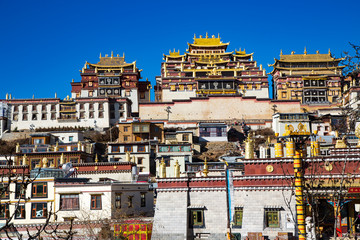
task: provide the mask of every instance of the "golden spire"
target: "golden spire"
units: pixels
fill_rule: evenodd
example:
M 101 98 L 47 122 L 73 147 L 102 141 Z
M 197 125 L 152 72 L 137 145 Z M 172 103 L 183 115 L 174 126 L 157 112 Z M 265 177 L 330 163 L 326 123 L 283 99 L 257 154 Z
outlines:
M 283 55 L 282 49 L 281 48 L 280 55 L 280 56 Z
M 331 55 L 331 52 L 329 47 L 328 54 Z
M 305 45 L 304 51 L 304 55 L 307 55 L 307 52 L 306 47 Z
M 102 58 L 101 53 L 100 51 L 100 55 L 99 58 Z
M 123 51 L 123 58 L 125 58 L 125 53 Z
M 207 159 L 205 156 L 204 168 L 203 171 L 204 177 L 207 177 L 209 172 L 208 170 Z
M 111 58 L 113 58 L 113 51 L 111 51 Z
M 95 161 L 96 164 L 98 161 L 98 154 L 96 154 Z
M 196 34 L 194 32 L 194 41 L 196 38 Z
M 208 38 L 208 32 L 206 32 L 206 38 Z

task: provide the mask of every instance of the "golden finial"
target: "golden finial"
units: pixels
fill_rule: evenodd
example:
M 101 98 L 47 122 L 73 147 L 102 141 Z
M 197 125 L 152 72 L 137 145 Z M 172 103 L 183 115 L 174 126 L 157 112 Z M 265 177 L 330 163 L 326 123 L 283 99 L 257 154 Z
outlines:
M 72 83 L 74 83 L 74 79 L 72 79 Z
M 35 96 L 34 93 L 32 98 L 35 99 Z
M 131 160 L 130 153 L 131 152 L 127 151 L 125 157 L 126 162 L 130 162 Z
M 319 50 L 318 51 L 317 49 L 316 54 L 319 54 Z
M 291 55 L 294 55 L 295 52 L 293 51 L 292 50 Z
M 206 38 L 208 38 L 208 32 L 206 32 Z
M 194 41 L 196 38 L 196 34 L 194 32 Z
M 6 100 L 10 99 L 9 98 L 9 94 L 7 92 L 6 94 Z
M 331 52 L 329 47 L 328 54 L 331 55 Z
M 24 154 L 22 164 L 22 165 L 26 166 L 24 165 L 28 165 L 27 162 L 27 156 L 28 155 Z
M 207 177 L 209 172 L 208 170 L 207 159 L 205 156 L 204 167 L 203 171 L 204 177 Z
M 123 51 L 123 58 L 125 58 L 125 53 Z
M 307 55 L 307 51 L 305 46 L 304 51 L 304 55 Z
M 178 178 L 180 177 L 180 166 L 178 160 L 176 160 L 174 167 L 174 172 L 175 170 L 174 174 L 175 172 L 175 177 Z
M 283 55 L 282 49 L 281 48 L 280 55 L 280 56 Z
M 166 166 L 163 156 L 160 164 L 159 175 L 160 178 L 166 178 Z
M 96 164 L 98 161 L 98 154 L 96 154 L 95 161 Z
M 46 168 L 48 163 L 48 160 L 45 156 L 42 160 L 42 166 Z
M 16 153 L 20 153 L 20 144 L 18 142 L 16 145 Z
M 102 57 L 101 52 L 99 57 L 101 60 Z
M 57 93 L 55 91 L 55 98 L 57 98 Z
M 111 58 L 113 58 L 113 51 L 111 51 Z
M 220 34 L 218 32 L 218 37 L 220 40 Z

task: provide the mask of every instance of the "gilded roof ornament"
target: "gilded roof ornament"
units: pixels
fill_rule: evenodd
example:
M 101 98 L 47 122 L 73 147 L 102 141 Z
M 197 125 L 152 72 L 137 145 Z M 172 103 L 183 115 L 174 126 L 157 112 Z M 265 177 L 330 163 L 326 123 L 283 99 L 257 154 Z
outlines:
M 305 46 L 304 51 L 304 55 L 307 55 L 307 51 Z
M 280 56 L 283 55 L 282 49 L 281 48 L 280 55 Z

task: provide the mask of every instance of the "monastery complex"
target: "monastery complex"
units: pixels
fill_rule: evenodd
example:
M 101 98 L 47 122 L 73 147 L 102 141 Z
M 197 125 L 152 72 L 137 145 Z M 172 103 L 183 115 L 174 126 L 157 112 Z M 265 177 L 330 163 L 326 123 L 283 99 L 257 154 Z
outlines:
M 63 229 L 71 227 L 87 239 L 105 234 L 110 239 L 171 239 L 175 240 L 196 239 L 278 240 L 356 239 L 360 234 L 360 131 L 359 118 L 360 72 L 357 70 L 345 76 L 343 58 L 336 58 L 330 53 L 308 53 L 306 49 L 300 54 L 285 54 L 280 50 L 280 59 L 274 58 L 270 74 L 256 60 L 256 54 L 241 49 L 232 51 L 220 36 L 195 36 L 184 52 L 170 50 L 159 64 L 159 74 L 152 85 L 135 62 L 128 63 L 123 55 L 100 55 L 98 63 L 86 63 L 80 70 L 80 81 L 71 81 L 71 93 L 63 99 L 57 96 L 46 98 L 14 99 L 10 93 L 0 102 L 0 138 L 3 145 L 15 143 L 10 152 L 0 152 L 0 168 L 2 175 L 0 202 L 0 237 L 16 237 L 20 234 L 36 234 L 40 226 L 59 226 Z M 40 234 L 45 239 L 53 239 L 48 230 Z

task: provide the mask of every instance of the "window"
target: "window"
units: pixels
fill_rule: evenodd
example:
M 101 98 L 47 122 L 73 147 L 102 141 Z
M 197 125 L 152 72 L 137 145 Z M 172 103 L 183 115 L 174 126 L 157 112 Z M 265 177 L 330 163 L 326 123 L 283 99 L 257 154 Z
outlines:
M 85 112 L 80 112 L 80 119 L 84 119 L 85 117 Z
M 121 193 L 115 193 L 115 208 L 120 209 L 121 207 Z
M 73 136 L 69 136 L 69 142 L 71 142 L 75 139 L 74 138 Z
M 46 218 L 47 216 L 47 203 L 32 203 L 32 208 L 31 206 L 32 211 L 31 218 Z
M 23 199 L 25 198 L 25 187 L 23 183 L 16 183 L 15 198 L 18 199 L 20 198 Z
M 28 114 L 26 113 L 23 114 L 23 119 L 21 120 L 26 121 L 28 120 Z
M 127 126 L 123 128 L 124 130 L 124 132 L 128 132 L 129 128 L 128 126 Z
M 44 139 L 40 138 L 36 139 L 34 139 L 34 144 L 43 144 L 44 143 Z
M 45 113 L 43 113 L 41 118 L 43 119 L 41 120 L 46 120 L 47 118 L 47 114 Z
M 124 136 L 124 141 L 127 142 L 125 141 L 129 141 L 129 136 L 127 135 Z
M 190 213 L 190 227 L 201 228 L 199 227 L 204 227 L 204 210 L 200 209 L 196 210 L 191 210 Z
M 91 195 L 91 205 L 90 209 L 93 210 L 98 210 L 102 208 L 101 203 L 101 195 Z
M 103 110 L 104 108 L 103 104 L 101 103 L 99 103 L 98 108 L 99 110 Z
M 84 110 L 84 104 L 82 102 L 79 107 L 81 109 L 79 110 Z
M 119 152 L 119 146 L 112 146 L 112 152 Z
M 140 99 L 145 99 L 145 92 L 140 92 Z
M 128 196 L 128 208 L 132 208 L 133 206 L 133 196 Z
M 7 204 L 1 204 L 0 207 L 0 219 L 8 219 L 9 217 L 9 205 Z
M 46 181 L 45 183 L 43 182 L 39 182 L 41 183 L 33 183 L 32 186 L 32 197 L 35 198 L 46 198 L 47 196 L 47 185 Z
M 35 112 L 37 111 L 37 109 L 36 105 L 33 105 L 32 107 L 32 111 Z
M 125 96 L 127 96 L 127 97 L 131 95 L 131 94 L 130 90 L 126 90 L 125 92 Z
M 51 120 L 55 120 L 56 118 L 56 113 L 51 113 Z
M 92 110 L 94 109 L 94 104 L 90 103 L 89 105 L 89 109 Z
M 98 117 L 100 118 L 104 118 L 104 111 L 103 113 L 102 111 L 98 113 Z
M 138 146 L 138 152 L 145 152 L 145 146 L 141 145 L 143 146 Z
M 234 218 L 234 222 L 233 226 L 239 228 L 243 227 L 242 226 L 243 212 L 243 208 L 237 208 L 239 207 L 235 208 Z
M 182 141 L 189 141 L 189 135 L 187 134 L 183 134 L 182 137 Z
M 278 228 L 280 227 L 279 220 L 279 211 L 277 210 L 266 210 L 265 213 L 266 227 L 273 228 Z
M 18 114 L 16 113 L 14 114 L 13 115 L 13 119 L 14 121 L 18 121 Z
M 141 207 L 146 207 L 146 193 L 140 193 L 140 199 L 141 201 L 140 200 Z
M 60 195 L 60 210 L 79 210 L 79 194 L 62 194 L 64 195 Z
M 125 146 L 124 149 L 125 151 L 123 152 L 132 152 L 132 146 Z
M 143 162 L 143 157 L 138 157 L 137 162 L 137 164 L 142 164 Z
M 15 219 L 25 219 L 26 216 L 25 211 L 25 205 L 19 205 L 16 210 L 15 215 Z
M 94 118 L 94 112 L 89 112 L 89 118 Z

